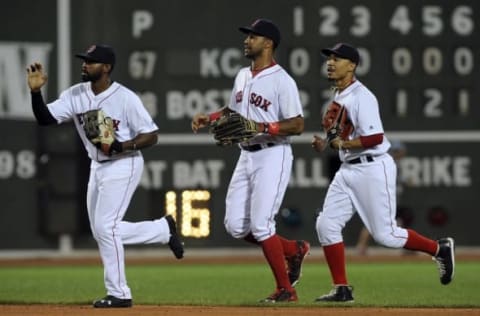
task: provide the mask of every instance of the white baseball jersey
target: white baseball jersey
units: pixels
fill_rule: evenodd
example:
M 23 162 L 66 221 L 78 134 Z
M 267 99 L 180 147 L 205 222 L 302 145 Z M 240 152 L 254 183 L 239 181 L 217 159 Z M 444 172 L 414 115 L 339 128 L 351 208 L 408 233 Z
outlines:
M 250 67 L 242 68 L 237 75 L 234 84 L 229 105 L 230 109 L 239 113 L 243 116 L 257 122 L 275 122 L 299 116 L 303 116 L 303 109 L 301 104 L 297 86 L 293 79 L 280 65 L 276 64 L 263 70 L 253 77 Z M 290 136 L 273 136 L 266 134 L 260 135 L 251 140 L 249 144 L 265 143 L 269 142 L 276 143 L 290 143 Z
M 92 160 L 86 200 L 89 219 L 92 233 L 97 242 L 104 267 L 104 280 L 108 295 L 112 295 L 118 298 L 129 299 L 133 296 L 126 282 L 123 244 L 168 243 L 170 236 L 168 222 L 163 218 L 156 220 L 131 223 L 122 220 L 126 212 L 134 192 L 138 185 L 143 171 L 143 158 L 140 151 L 127 152 L 111 157 L 105 155 L 99 150 L 86 138 L 81 119 L 82 114 L 90 110 L 101 109 L 114 121 L 115 136 L 120 142 L 134 139 L 139 133 L 148 133 L 156 131 L 157 127 L 136 94 L 127 88 L 115 82 L 106 90 L 96 96 L 92 91 L 89 82 L 85 82 L 73 86 L 62 93 L 58 99 L 48 105 L 48 109 L 59 124 L 66 121 L 73 120 L 89 156 Z
M 90 82 L 86 82 L 75 85 L 61 93 L 60 98 L 48 105 L 51 113 L 57 120 L 59 124 L 68 120 L 73 119 L 75 125 L 90 158 L 95 161 L 104 161 L 119 158 L 122 156 L 132 154 L 127 152 L 113 157 L 106 156 L 87 139 L 83 130 L 83 123 L 80 115 L 90 110 L 102 109 L 106 115 L 112 118 L 115 130 L 115 138 L 120 142 L 133 139 L 137 134 L 154 132 L 158 128 L 145 108 L 137 95 L 129 89 L 114 81 L 108 89 L 97 95 L 92 92 Z
M 382 143 L 371 148 L 340 150 L 340 156 L 343 163 L 329 186 L 322 210 L 317 219 L 316 228 L 320 243 L 324 246 L 343 242 L 342 229 L 356 211 L 368 230 L 379 244 L 394 248 L 399 248 L 405 245 L 408 234 L 407 230 L 398 227 L 395 219 L 396 211 L 396 181 L 397 171 L 395 163 L 392 158 L 387 152 L 391 145 L 384 135 Z M 361 82 L 356 81 L 342 91 L 335 94 L 334 101 L 346 107 L 348 115 L 354 126 L 354 131 L 349 139 L 382 133 L 383 129 L 377 99 Z M 356 158 L 361 158 L 355 163 L 348 163 Z M 367 155 L 372 156 L 367 160 Z
M 354 139 L 363 136 L 367 136 L 377 134 L 383 134 L 384 130 L 380 116 L 378 101 L 372 92 L 357 79 L 343 91 L 335 93 L 333 101 L 345 107 L 349 118 L 355 128 L 348 139 Z M 344 149 L 339 152 L 341 161 L 350 160 L 368 154 L 375 156 L 381 155 L 387 152 L 390 146 L 390 143 L 384 134 L 383 143 L 370 148 Z
M 242 238 L 251 233 L 257 241 L 263 241 L 276 234 L 275 219 L 284 196 L 290 177 L 293 160 L 292 150 L 290 144 L 290 137 L 263 134 L 256 137 L 247 144 L 241 145 L 270 144 L 276 145 L 253 151 L 242 149 L 229 185 L 226 200 L 225 225 L 227 232 L 236 238 Z M 240 70 L 236 77 L 229 107 L 246 118 L 259 122 L 275 122 L 303 115 L 297 87 L 294 81 L 280 65 L 272 65 L 253 76 L 249 67 Z

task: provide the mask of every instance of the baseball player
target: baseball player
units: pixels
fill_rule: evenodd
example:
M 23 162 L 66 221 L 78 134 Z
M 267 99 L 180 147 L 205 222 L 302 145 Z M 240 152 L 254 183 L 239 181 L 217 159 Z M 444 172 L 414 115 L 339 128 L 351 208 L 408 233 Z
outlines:
M 355 71 L 359 61 L 359 54 L 357 49 L 347 44 L 340 43 L 331 48 L 321 50 L 327 58 L 327 69 L 328 79 L 334 82 L 335 93 L 332 101 L 344 107 L 354 129 L 346 141 L 339 137 L 334 138 L 329 145 L 338 152 L 342 163 L 328 189 L 322 210 L 317 217 L 316 229 L 335 286 L 331 292 L 316 299 L 317 302 L 353 302 L 352 288 L 349 284 L 346 275 L 344 245 L 341 232 L 345 225 L 356 211 L 376 242 L 387 247 L 419 251 L 431 254 L 438 265 L 441 283 L 446 285 L 450 283 L 454 275 L 454 238 L 443 238 L 436 241 L 429 239 L 410 229 L 405 229 L 397 226 L 395 218 L 396 208 L 396 181 L 397 171 L 395 162 L 387 152 L 390 144 L 384 133 L 377 100 L 371 91 L 355 78 Z M 323 151 L 327 144 L 327 140 L 315 135 L 311 146 L 318 151 Z
M 124 251 L 124 244 L 159 243 L 168 244 L 177 258 L 183 258 L 183 246 L 176 231 L 176 223 L 170 215 L 156 220 L 133 223 L 122 220 L 141 177 L 144 161 L 140 151 L 157 143 L 157 127 L 136 94 L 127 88 L 111 79 L 110 75 L 115 65 L 115 52 L 109 45 L 93 45 L 87 51 L 75 56 L 83 60 L 81 75 L 83 82 L 75 85 L 62 92 L 59 98 L 53 102 L 45 105 L 40 88 L 48 81 L 41 64 L 33 63 L 27 69 L 27 80 L 31 91 L 32 107 L 35 118 L 40 125 L 60 124 L 72 120 L 91 160 L 91 165 L 87 196 L 87 208 L 91 229 L 98 246 L 104 268 L 104 280 L 108 296 L 93 302 L 93 306 L 101 308 L 132 307 L 132 295 L 125 276 Z M 82 118 L 82 113 L 99 108 L 112 119 L 115 130 L 115 141 L 105 151 L 96 146 L 86 138 Z
M 290 302 L 298 300 L 294 287 L 299 280 L 302 262 L 310 247 L 308 242 L 287 240 L 276 234 L 275 218 L 283 199 L 289 180 L 292 166 L 293 156 L 289 136 L 301 134 L 304 128 L 303 112 L 296 84 L 284 69 L 274 61 L 274 52 L 280 42 L 280 31 L 272 21 L 265 19 L 258 19 L 250 26 L 238 28 L 247 35 L 244 41 L 244 56 L 251 60 L 251 66 L 241 69 L 236 77 L 229 105 L 218 112 L 207 114 L 200 113 L 195 115 L 192 121 L 192 128 L 194 132 L 229 112 L 237 112 L 246 118 L 258 122 L 257 127 L 260 134 L 249 141 L 240 144 L 240 155 L 230 182 L 226 198 L 225 226 L 228 233 L 235 238 L 241 238 L 261 246 L 265 257 L 270 266 L 276 281 L 276 291 L 260 302 Z

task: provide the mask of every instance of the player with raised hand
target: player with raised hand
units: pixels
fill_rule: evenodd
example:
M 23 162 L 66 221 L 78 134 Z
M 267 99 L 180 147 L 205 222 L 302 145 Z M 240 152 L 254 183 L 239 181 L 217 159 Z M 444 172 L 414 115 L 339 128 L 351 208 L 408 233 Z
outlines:
M 93 302 L 93 306 L 99 308 L 132 307 L 132 295 L 126 279 L 124 257 L 124 244 L 134 244 L 155 243 L 168 244 L 176 257 L 182 259 L 184 251 L 176 230 L 176 223 L 170 215 L 156 220 L 133 223 L 122 221 L 135 190 L 140 182 L 144 161 L 140 150 L 156 144 L 158 128 L 138 97 L 133 91 L 112 80 L 110 75 L 115 65 L 115 52 L 109 45 L 93 45 L 84 53 L 75 55 L 82 60 L 82 82 L 63 91 L 58 99 L 46 105 L 41 94 L 41 87 L 45 85 L 47 77 L 41 64 L 33 63 L 27 69 L 27 81 L 31 91 L 32 110 L 39 125 L 61 124 L 72 120 L 91 160 L 86 206 L 93 236 L 97 242 L 104 268 L 104 281 L 108 296 Z
M 244 56 L 251 60 L 251 65 L 240 70 L 235 79 L 234 85 L 229 105 L 218 112 L 209 114 L 201 113 L 195 115 L 190 126 L 195 133 L 200 128 L 212 125 L 213 132 L 218 143 L 231 145 L 239 140 L 240 155 L 228 188 L 226 203 L 225 225 L 227 232 L 235 238 L 240 238 L 260 246 L 276 280 L 276 288 L 273 293 L 260 301 L 269 303 L 282 302 L 293 302 L 299 300 L 294 287 L 300 278 L 302 263 L 310 247 L 308 242 L 299 240 L 287 240 L 276 233 L 275 216 L 279 211 L 290 177 L 293 160 L 290 136 L 302 134 L 304 127 L 303 111 L 296 84 L 284 69 L 274 61 L 274 52 L 280 42 L 280 31 L 272 21 L 265 19 L 258 19 L 252 25 L 239 28 L 246 36 L 244 43 Z M 238 130 L 227 128 L 229 124 L 244 126 L 240 130 L 253 131 L 253 137 L 242 132 L 237 133 L 228 133 L 223 131 Z M 237 113 L 248 121 L 241 119 L 236 115 L 228 115 L 233 112 Z M 213 122 L 221 120 L 219 124 Z
M 353 302 L 353 290 L 347 279 L 344 247 L 342 229 L 356 211 L 376 242 L 387 247 L 420 251 L 431 255 L 438 265 L 441 284 L 449 284 L 454 276 L 454 239 L 449 237 L 440 239 L 436 241 L 425 237 L 413 230 L 399 227 L 396 222 L 396 182 L 397 170 L 395 162 L 388 153 L 390 143 L 384 134 L 378 103 L 375 95 L 354 76 L 360 57 L 357 49 L 345 43 L 340 43 L 331 48 L 323 49 L 322 53 L 327 57 L 327 69 L 328 79 L 334 83 L 333 107 L 344 108 L 348 117 L 341 119 L 353 126 L 343 127 L 334 124 L 335 131 L 327 130 L 328 139 L 317 136 L 312 140 L 312 147 L 317 151 L 322 152 L 328 143 L 332 149 L 338 150 L 342 163 L 328 189 L 322 209 L 317 218 L 316 229 L 330 271 L 334 286 L 331 292 L 316 299 L 317 302 Z M 348 134 L 342 134 L 348 128 Z

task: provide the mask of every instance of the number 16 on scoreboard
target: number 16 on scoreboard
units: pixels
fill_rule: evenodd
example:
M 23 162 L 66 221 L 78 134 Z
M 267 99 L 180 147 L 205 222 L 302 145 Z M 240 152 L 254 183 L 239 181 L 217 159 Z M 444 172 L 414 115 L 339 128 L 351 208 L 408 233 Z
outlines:
M 210 209 L 207 207 L 209 203 L 211 196 L 210 192 L 206 190 L 184 190 L 179 193 L 180 197 L 177 199 L 177 192 L 173 191 L 168 191 L 165 195 L 165 205 L 166 215 L 172 215 L 176 220 L 179 223 L 177 219 L 178 202 L 180 202 L 181 224 L 181 234 L 186 237 L 203 238 L 210 236 Z

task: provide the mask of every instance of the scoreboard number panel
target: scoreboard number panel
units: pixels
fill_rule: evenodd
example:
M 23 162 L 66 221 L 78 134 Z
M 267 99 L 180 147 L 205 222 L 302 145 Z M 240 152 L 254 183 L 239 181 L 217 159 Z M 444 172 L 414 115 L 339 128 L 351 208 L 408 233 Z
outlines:
M 189 0 L 181 0 L 172 5 L 167 2 L 143 1 L 141 7 L 133 3 L 115 3 L 111 0 L 102 4 L 116 7 L 116 13 L 108 17 L 108 23 L 120 31 L 107 34 L 120 49 L 122 58 L 127 62 L 126 70 L 116 69 L 124 82 L 136 90 L 153 116 L 168 133 L 190 133 L 187 123 L 197 111 L 213 111 L 228 102 L 228 95 L 237 71 L 249 63 L 243 56 L 242 36 L 236 28 L 259 16 L 268 16 L 280 26 L 282 33 L 282 42 L 276 57 L 296 80 L 305 109 L 307 131 L 318 131 L 320 111 L 330 96 L 321 48 L 333 46 L 337 42 L 349 42 L 359 48 L 361 62 L 357 68 L 357 77 L 374 92 L 380 103 L 385 129 L 394 131 L 478 130 L 476 118 L 480 113 L 474 102 L 480 98 L 480 93 L 475 80 L 480 74 L 478 63 L 480 52 L 478 29 L 480 2 L 471 0 L 434 2 L 426 0 L 414 1 L 313 1 L 292 2 L 287 0 L 258 2 L 249 0 L 245 3 L 227 3 L 217 0 L 206 0 L 199 3 Z M 204 8 L 215 6 L 223 18 L 212 19 L 212 12 Z M 185 8 L 196 15 L 195 19 L 189 18 Z M 250 4 L 256 6 L 257 12 L 252 16 Z M 178 23 L 178 16 L 182 16 L 182 23 Z
M 428 1 L 410 1 L 406 3 L 373 1 L 361 4 L 352 1 L 349 5 L 328 2 L 316 7 L 310 3 L 294 7 L 292 11 L 292 34 L 297 45 L 304 40 L 314 40 L 320 47 L 331 46 L 337 42 L 349 42 L 359 48 L 361 62 L 357 69 L 357 75 L 376 95 L 379 100 L 386 130 L 467 130 L 478 129 L 478 124 L 475 118 L 480 114 L 478 109 L 471 104 L 480 96 L 474 80 L 480 74 L 476 62 L 480 53 L 479 42 L 474 39 L 479 6 L 475 1 L 446 2 L 434 4 Z M 296 53 L 297 58 L 290 58 L 289 68 L 292 74 L 301 82 L 311 81 L 313 76 L 320 87 L 324 84 L 325 72 L 324 63 L 320 72 L 321 78 L 316 74 L 314 69 L 299 68 L 298 48 L 290 50 Z M 324 89 L 319 93 L 315 93 L 320 105 L 324 105 L 330 96 L 328 89 Z M 321 58 L 317 51 L 302 52 L 302 59 L 312 62 L 312 58 Z M 316 100 L 307 93 L 306 98 L 311 102 Z M 315 103 L 310 103 L 308 107 L 314 107 Z M 311 130 L 314 125 L 308 124 Z

